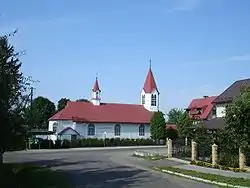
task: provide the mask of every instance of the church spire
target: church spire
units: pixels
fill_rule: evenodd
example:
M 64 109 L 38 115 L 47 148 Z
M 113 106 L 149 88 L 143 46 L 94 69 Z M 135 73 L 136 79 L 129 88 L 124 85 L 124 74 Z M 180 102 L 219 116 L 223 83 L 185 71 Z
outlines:
M 93 88 L 92 89 L 92 97 L 91 102 L 95 105 L 99 105 L 101 104 L 101 100 L 100 95 L 101 91 L 99 85 L 98 78 L 96 75 L 96 77 Z
M 149 63 L 149 68 L 148 72 L 144 85 L 143 89 L 145 92 L 146 93 L 150 93 L 154 91 L 157 91 L 159 93 L 154 77 L 152 72 L 151 63 L 151 58 L 149 61 L 150 65 Z

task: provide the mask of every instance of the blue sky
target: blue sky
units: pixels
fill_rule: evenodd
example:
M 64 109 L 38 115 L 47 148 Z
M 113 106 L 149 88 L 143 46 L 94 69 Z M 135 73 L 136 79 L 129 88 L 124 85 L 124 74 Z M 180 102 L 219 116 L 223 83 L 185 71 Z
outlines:
M 165 112 L 174 107 L 185 108 L 193 98 L 205 95 L 218 95 L 235 80 L 250 77 L 250 0 L 244 0 L 146 0 L 76 0 L 72 1 L 62 0 L 42 0 L 38 1 L 24 0 L 10 0 L 1 2 L 0 13 L 0 34 L 6 33 L 18 28 L 20 32 L 10 40 L 18 51 L 25 50 L 27 55 L 21 57 L 23 64 L 22 70 L 26 76 L 31 76 L 40 82 L 36 84 L 35 96 L 42 95 L 56 102 L 63 96 L 73 100 L 79 98 L 90 98 L 92 88 L 96 74 L 98 72 L 102 93 L 102 99 L 106 102 L 139 103 L 141 90 L 149 67 L 149 59 L 152 58 L 152 67 L 161 95 L 161 109 Z

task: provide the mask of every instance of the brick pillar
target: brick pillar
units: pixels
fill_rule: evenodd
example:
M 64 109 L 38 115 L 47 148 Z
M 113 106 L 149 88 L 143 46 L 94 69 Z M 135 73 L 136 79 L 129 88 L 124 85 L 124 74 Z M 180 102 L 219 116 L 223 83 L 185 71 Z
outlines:
M 171 139 L 168 139 L 168 158 L 172 158 L 172 154 L 173 150 L 172 141 Z
M 194 141 L 192 141 L 192 161 L 196 161 L 197 159 L 197 143 Z
M 213 166 L 217 165 L 218 157 L 218 153 L 217 152 L 218 146 L 214 143 L 212 146 L 212 164 Z
M 241 148 L 239 148 L 239 166 L 240 170 L 244 170 L 245 168 L 245 157 L 244 153 L 243 153 Z

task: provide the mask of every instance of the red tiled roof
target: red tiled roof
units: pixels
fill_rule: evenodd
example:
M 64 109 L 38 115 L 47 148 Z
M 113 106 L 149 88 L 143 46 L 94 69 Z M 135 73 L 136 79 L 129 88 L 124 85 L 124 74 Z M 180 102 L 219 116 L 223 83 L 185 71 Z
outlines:
M 194 116 L 199 119 L 207 119 L 209 115 L 212 110 L 214 105 L 212 104 L 213 100 L 215 100 L 217 96 L 213 96 L 209 97 L 206 97 L 197 99 L 193 99 L 188 108 L 191 111 L 189 112 L 195 114 L 195 110 L 198 108 L 201 108 L 202 110 L 201 114 L 199 115 Z
M 103 103 L 102 102 L 100 106 L 96 106 L 89 102 L 73 102 L 69 101 L 64 109 L 60 111 L 50 118 L 49 120 L 70 120 L 83 122 L 102 123 L 133 123 L 138 124 L 149 123 L 153 113 L 145 109 L 142 105 L 130 104 Z
M 151 67 L 150 67 L 145 81 L 143 89 L 144 89 L 145 93 L 150 93 L 155 90 L 158 92 L 159 92 L 157 88 L 157 87 L 152 71 Z
M 94 84 L 92 91 L 93 89 L 93 92 L 100 91 L 101 91 L 99 85 L 97 77 Z

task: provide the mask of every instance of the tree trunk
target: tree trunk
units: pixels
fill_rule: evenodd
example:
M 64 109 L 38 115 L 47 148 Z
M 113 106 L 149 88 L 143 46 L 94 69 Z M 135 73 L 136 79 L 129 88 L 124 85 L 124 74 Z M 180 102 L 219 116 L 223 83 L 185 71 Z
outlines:
M 4 149 L 2 148 L 0 148 L 0 165 L 3 164 L 3 159 Z

